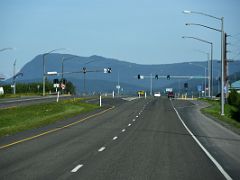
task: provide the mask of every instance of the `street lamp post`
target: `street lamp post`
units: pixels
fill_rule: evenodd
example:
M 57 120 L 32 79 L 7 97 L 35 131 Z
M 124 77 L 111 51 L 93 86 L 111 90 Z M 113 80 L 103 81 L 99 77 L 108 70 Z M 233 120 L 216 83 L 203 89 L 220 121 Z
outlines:
M 86 76 L 87 70 L 86 65 L 92 63 L 92 62 L 101 61 L 99 60 L 95 60 L 97 59 L 93 60 L 92 60 L 85 63 L 83 68 L 84 82 L 84 93 L 86 93 Z
M 65 50 L 65 48 L 57 48 L 59 49 L 55 49 L 43 54 L 42 57 L 43 55 L 43 96 L 45 96 L 45 56 L 46 56 L 51 53 L 59 50 Z
M 220 31 L 219 29 L 212 28 L 201 24 L 197 24 L 191 23 L 185 25 L 197 25 L 214 30 L 220 32 L 221 32 L 221 115 L 224 115 L 224 105 L 225 101 L 224 92 L 224 41 L 224 17 L 219 18 L 202 12 L 192 11 L 186 11 L 186 10 L 182 12 L 188 14 L 197 14 L 207 16 L 221 21 L 221 27 Z
M 191 65 L 197 66 L 203 68 L 204 68 L 204 78 L 205 76 L 204 81 L 205 81 L 204 84 L 205 82 L 204 87 L 205 88 L 204 93 L 206 98 L 206 80 L 207 68 L 204 66 L 192 63 L 188 63 Z M 208 78 L 209 80 L 209 77 Z
M 211 57 L 210 61 L 211 61 L 210 67 L 208 67 L 208 73 L 209 71 L 208 76 L 208 96 L 211 97 L 213 96 L 213 43 L 199 38 L 188 36 L 182 36 L 182 38 L 189 38 L 197 40 L 211 45 Z
M 4 48 L 0 49 L 0 53 L 1 52 L 8 50 L 13 50 L 15 48 L 7 47 L 9 48 Z M 2 77 L 0 73 L 0 80 L 5 79 L 5 78 L 2 74 Z
M 76 55 L 65 58 L 66 57 L 62 56 L 62 78 L 63 80 L 64 70 L 64 62 L 68 60 L 74 59 L 75 58 L 79 58 L 79 56 L 74 56 Z

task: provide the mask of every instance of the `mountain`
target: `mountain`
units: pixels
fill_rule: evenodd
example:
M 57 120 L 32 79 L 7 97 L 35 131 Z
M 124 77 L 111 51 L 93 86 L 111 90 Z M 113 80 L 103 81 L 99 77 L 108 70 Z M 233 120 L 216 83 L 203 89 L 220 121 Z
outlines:
M 52 53 L 45 56 L 45 72 L 55 72 L 61 73 L 62 69 L 62 60 L 64 56 L 63 65 L 64 63 L 64 78 L 73 82 L 79 92 L 83 92 L 83 67 L 86 67 L 86 71 L 92 71 L 85 74 L 86 82 L 86 90 L 89 92 L 97 91 L 108 92 L 116 91 L 116 85 L 119 83 L 124 92 L 135 92 L 140 89 L 149 91 L 150 87 L 150 73 L 154 78 L 157 73 L 160 76 L 166 76 L 166 78 L 157 80 L 153 79 L 153 90 L 159 90 L 165 87 L 169 87 L 182 88 L 184 82 L 195 82 L 192 84 L 202 84 L 203 80 L 187 80 L 189 79 L 180 80 L 171 78 L 167 81 L 167 75 L 174 76 L 204 76 L 204 67 L 208 66 L 206 61 L 198 62 L 188 62 L 169 64 L 165 64 L 147 65 L 132 63 L 115 59 L 98 56 L 94 55 L 89 57 L 84 57 L 67 54 Z M 23 77 L 19 77 L 17 81 L 20 82 L 31 82 L 42 81 L 43 69 L 43 55 L 38 55 L 24 66 L 20 71 L 23 73 Z M 229 70 L 230 74 L 240 72 L 240 61 L 236 61 L 229 64 Z M 220 65 L 219 61 L 213 60 L 213 71 L 215 80 L 220 74 Z M 103 73 L 103 69 L 111 67 L 113 73 Z M 61 75 L 57 76 L 48 76 L 49 81 L 55 78 L 61 79 Z M 145 76 L 145 79 L 140 80 L 136 78 L 138 74 Z

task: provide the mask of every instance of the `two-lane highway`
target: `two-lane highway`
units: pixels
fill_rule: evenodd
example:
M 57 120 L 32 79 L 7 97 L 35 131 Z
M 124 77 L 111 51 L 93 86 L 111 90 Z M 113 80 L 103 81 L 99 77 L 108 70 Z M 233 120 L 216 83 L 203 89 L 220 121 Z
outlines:
M 129 100 L 104 113 L 85 120 L 74 125 L 34 139 L 5 148 L 0 149 L 0 179 L 100 179 L 104 180 L 109 179 L 134 179 L 138 180 L 155 179 L 225 179 L 224 176 L 194 140 L 183 125 L 175 111 L 170 100 L 166 98 L 142 99 Z

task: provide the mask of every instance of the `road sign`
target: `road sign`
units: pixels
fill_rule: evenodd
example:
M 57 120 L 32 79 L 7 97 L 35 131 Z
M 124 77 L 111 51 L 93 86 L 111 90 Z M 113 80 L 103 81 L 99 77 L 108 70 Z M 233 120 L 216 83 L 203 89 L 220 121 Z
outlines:
M 47 75 L 57 75 L 57 72 L 47 72 Z
M 61 83 L 61 88 L 64 89 L 65 89 L 65 84 Z
M 54 88 L 59 88 L 59 84 L 54 84 Z

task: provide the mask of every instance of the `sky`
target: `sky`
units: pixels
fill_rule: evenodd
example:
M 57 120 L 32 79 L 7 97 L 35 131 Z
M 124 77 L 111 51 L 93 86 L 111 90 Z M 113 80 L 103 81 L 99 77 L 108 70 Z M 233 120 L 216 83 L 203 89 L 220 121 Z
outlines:
M 198 26 L 186 26 L 185 23 L 197 23 L 218 29 L 221 29 L 221 21 L 216 19 L 196 14 L 185 14 L 181 12 L 184 10 L 203 12 L 220 18 L 224 16 L 224 30 L 227 34 L 231 35 L 228 39 L 228 59 L 240 60 L 240 0 L 121 0 L 24 0 L 0 0 L 0 49 L 11 47 L 13 49 L 0 52 L 0 73 L 6 77 L 12 76 L 13 72 L 13 64 L 16 58 L 16 67 L 18 71 L 28 62 L 36 56 L 50 51 L 54 49 L 65 48 L 65 50 L 55 52 L 60 53 L 73 54 L 86 57 L 96 55 L 141 64 L 166 64 L 182 62 L 199 61 L 207 61 L 207 55 L 210 51 L 210 44 L 205 43 L 192 39 L 183 39 L 182 36 L 191 36 L 206 40 L 213 43 L 213 59 L 220 59 L 221 45 L 221 33 L 216 31 Z

